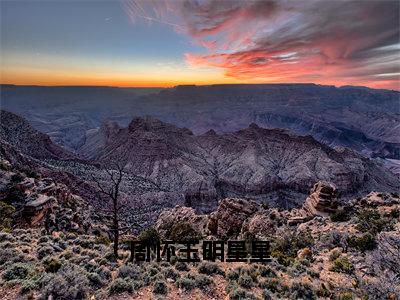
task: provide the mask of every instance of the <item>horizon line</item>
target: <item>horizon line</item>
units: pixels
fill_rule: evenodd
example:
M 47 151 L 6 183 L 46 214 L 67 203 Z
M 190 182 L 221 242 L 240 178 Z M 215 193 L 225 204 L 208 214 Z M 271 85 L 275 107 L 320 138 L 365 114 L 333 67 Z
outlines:
M 379 88 L 375 88 L 367 86 L 347 85 L 322 84 L 310 82 L 285 82 L 283 83 L 227 83 L 205 84 L 181 84 L 169 86 L 123 86 L 101 85 L 49 85 L 27 84 L 1 83 L 0 82 L 0 86 L 6 86 L 29 87 L 101 87 L 105 88 L 134 89 L 132 88 L 141 89 L 170 89 L 179 87 L 184 86 L 196 86 L 200 87 L 205 86 L 225 86 L 254 85 L 252 86 L 261 85 L 311 85 L 329 87 L 341 88 L 346 87 L 365 88 L 375 90 L 382 90 L 400 92 L 400 90 L 392 89 Z

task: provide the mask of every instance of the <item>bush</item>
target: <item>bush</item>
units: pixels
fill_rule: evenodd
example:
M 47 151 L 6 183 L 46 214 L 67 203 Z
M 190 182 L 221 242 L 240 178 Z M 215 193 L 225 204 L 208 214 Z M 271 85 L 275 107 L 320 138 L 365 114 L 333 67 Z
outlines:
M 200 264 L 198 268 L 199 273 L 204 274 L 210 275 L 214 274 L 225 275 L 225 273 L 217 264 L 208 262 L 204 262 Z
M 301 232 L 299 233 L 289 233 L 277 239 L 271 248 L 271 256 L 276 258 L 279 263 L 287 267 L 297 256 L 298 250 L 308 247 L 310 248 L 314 244 L 314 240 L 309 232 L 305 233 Z
M 168 288 L 165 282 L 161 281 L 156 281 L 153 288 L 153 293 L 155 294 L 159 294 L 166 295 L 168 292 Z
M 13 174 L 10 179 L 12 183 L 19 183 L 23 181 L 24 180 L 24 176 L 22 174 L 18 173 L 14 174 Z
M 102 244 L 107 246 L 110 245 L 111 242 L 110 239 L 104 236 L 96 236 L 94 243 L 98 244 Z
M 363 252 L 374 249 L 376 245 L 375 239 L 371 234 L 367 233 L 359 237 L 354 236 L 350 237 L 349 236 L 348 242 L 349 246 L 357 249 Z
M 264 281 L 259 283 L 259 287 L 265 289 L 266 289 L 272 292 L 277 292 L 281 290 L 282 289 L 282 285 L 279 279 L 277 278 L 271 278 L 273 279 L 268 279 Z
M 291 299 L 316 299 L 316 297 L 315 293 L 310 285 L 306 284 L 299 283 L 295 283 L 291 286 L 290 291 L 291 295 Z
M 262 266 L 261 265 L 259 270 L 260 272 L 260 276 L 265 277 L 277 277 L 277 275 L 275 271 L 268 267 Z
M 196 284 L 195 280 L 192 279 L 186 276 L 181 278 L 180 278 L 176 281 L 176 285 L 177 287 L 185 290 L 188 291 L 192 290 L 192 289 L 196 288 Z
M 25 169 L 22 169 L 22 172 L 28 177 L 32 178 L 39 179 L 41 175 L 39 173 L 32 169 L 27 168 L 23 168 Z
M 257 298 L 251 293 L 246 291 L 239 288 L 234 288 L 230 291 L 229 295 L 229 299 L 232 300 L 245 300 L 243 299 L 250 300 L 256 300 Z
M 25 279 L 31 271 L 31 266 L 25 263 L 16 263 L 7 268 L 3 274 L 3 278 L 5 281 L 9 281 L 17 279 Z
M 61 267 L 59 271 L 55 274 L 47 274 L 41 281 L 41 286 L 43 287 L 41 291 L 43 297 L 48 299 L 51 294 L 54 299 L 68 300 L 73 299 L 83 299 L 87 297 L 89 282 L 85 275 L 85 272 L 77 266 L 70 265 L 66 265 Z
M 263 290 L 262 295 L 262 299 L 265 300 L 272 300 L 272 297 L 269 291 L 267 290 Z
M 189 271 L 189 267 L 188 267 L 187 263 L 183 262 L 178 262 L 175 264 L 175 268 L 179 271 Z
M 252 277 L 249 277 L 251 276 L 245 274 L 245 275 L 240 276 L 238 281 L 239 285 L 245 288 L 250 289 L 253 285 L 253 281 Z
M 175 241 L 186 241 L 197 240 L 201 238 L 200 234 L 188 223 L 182 222 L 181 223 L 177 223 L 172 226 L 170 231 L 168 235 L 168 238 Z
M 375 210 L 371 209 L 366 209 L 362 211 L 361 211 L 358 216 L 358 223 L 356 227 L 359 231 L 364 232 L 369 232 L 374 235 L 384 230 L 390 230 L 392 227 L 391 219 L 389 218 L 382 218 L 379 213 Z
M 399 218 L 400 216 L 400 210 L 398 209 L 392 209 L 390 212 L 389 216 L 392 218 Z
M 132 284 L 121 278 L 116 278 L 111 284 L 109 288 L 109 293 L 112 294 L 117 294 L 125 292 L 133 292 L 133 288 Z
M 5 264 L 9 262 L 15 262 L 13 263 L 25 261 L 25 259 L 24 255 L 17 250 L 15 249 L 10 248 L 6 249 L 1 247 L 0 250 L 0 266 Z
M 174 270 L 175 269 L 169 267 L 169 268 L 164 269 L 162 272 L 165 277 L 168 278 L 175 280 L 180 277 L 180 274 Z
M 88 280 L 89 280 L 91 285 L 94 287 L 98 288 L 103 286 L 104 284 L 104 283 L 100 275 L 96 273 L 88 273 L 87 276 Z
M 0 160 L 0 169 L 5 171 L 9 171 L 11 170 L 11 166 L 9 162 L 5 160 Z
M 193 274 L 187 274 L 186 276 L 179 278 L 176 282 L 176 286 L 185 290 L 189 291 L 197 287 L 198 288 L 204 291 L 206 291 L 207 290 L 209 286 L 213 285 L 213 283 L 212 279 L 205 275 L 201 274 L 197 276 Z
M 240 275 L 238 270 L 233 270 L 231 269 L 226 272 L 226 277 L 228 280 L 232 280 L 233 281 L 238 280 Z
M 341 256 L 341 253 L 339 251 L 335 250 L 336 251 L 332 251 L 329 257 L 329 260 L 333 262 L 334 261 Z
M 117 277 L 127 279 L 125 278 L 135 279 L 139 279 L 140 275 L 140 271 L 139 267 L 132 264 L 128 264 L 128 265 L 121 266 L 118 270 L 118 272 Z
M 49 258 L 51 259 L 46 259 L 43 264 L 46 272 L 52 273 L 56 273 L 61 267 L 61 264 L 57 259 L 53 258 Z
M 24 203 L 25 199 L 26 196 L 24 192 L 23 192 L 19 189 L 18 188 L 13 186 L 8 190 L 6 198 L 5 197 L 4 202 L 8 204 L 12 204 L 19 205 Z
M 41 247 L 37 250 L 37 256 L 40 260 L 47 256 L 51 255 L 55 252 L 54 251 L 53 247 L 52 247 L 48 245 L 45 245 Z
M 337 299 L 340 300 L 352 300 L 353 298 L 352 293 L 350 292 L 344 292 L 340 293 L 338 296 L 337 294 Z
M 350 218 L 346 210 L 342 209 L 338 209 L 337 211 L 330 216 L 331 221 L 334 222 L 344 222 L 349 220 Z
M 10 231 L 12 227 L 13 220 L 13 216 L 15 212 L 15 208 L 14 207 L 10 205 L 0 201 L 0 217 L 1 215 L 0 222 L 0 231 Z
M 330 269 L 331 271 L 343 273 L 352 274 L 354 270 L 354 266 L 347 260 L 349 259 L 342 257 L 344 258 L 338 257 L 340 258 L 336 258 L 333 262 L 333 266 Z
M 195 276 L 193 277 L 195 281 L 197 287 L 202 290 L 205 291 L 209 288 L 209 286 L 213 285 L 213 280 L 209 277 L 205 275 L 199 274 L 201 275 Z
M 157 231 L 154 227 L 149 227 L 141 232 L 138 238 L 139 241 L 146 243 L 150 245 L 155 245 L 160 241 L 160 237 Z

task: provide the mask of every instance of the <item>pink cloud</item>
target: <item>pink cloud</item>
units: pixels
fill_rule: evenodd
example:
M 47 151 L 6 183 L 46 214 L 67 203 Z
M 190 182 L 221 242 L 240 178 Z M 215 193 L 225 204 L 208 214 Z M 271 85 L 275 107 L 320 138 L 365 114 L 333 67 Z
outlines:
M 399 1 L 292 1 L 288 0 L 274 1 L 212 1 L 128 1 L 129 15 L 133 18 L 147 18 L 150 22 L 154 19 L 174 27 L 178 31 L 190 36 L 194 42 L 204 47 L 207 52 L 202 54 L 188 53 L 184 55 L 188 64 L 199 66 L 209 66 L 223 69 L 226 76 L 256 82 L 262 81 L 281 82 L 297 81 L 333 84 L 364 84 L 369 86 L 399 89 L 400 60 Z

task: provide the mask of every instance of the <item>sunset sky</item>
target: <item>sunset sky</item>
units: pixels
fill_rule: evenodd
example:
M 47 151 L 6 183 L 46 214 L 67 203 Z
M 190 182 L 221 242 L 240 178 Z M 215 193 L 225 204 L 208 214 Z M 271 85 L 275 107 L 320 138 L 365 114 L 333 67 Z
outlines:
M 135 1 L 1 1 L 1 83 L 48 85 L 167 86 L 182 84 L 314 82 L 322 84 L 341 85 L 359 85 L 400 90 L 400 58 L 399 1 L 264 1 L 161 1 L 157 0 Z

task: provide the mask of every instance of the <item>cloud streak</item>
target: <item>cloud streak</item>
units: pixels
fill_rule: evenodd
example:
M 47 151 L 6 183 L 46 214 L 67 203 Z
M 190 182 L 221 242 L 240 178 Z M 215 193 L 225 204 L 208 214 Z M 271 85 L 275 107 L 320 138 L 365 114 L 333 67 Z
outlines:
M 314 82 L 341 85 L 348 84 L 399 89 L 400 61 L 399 1 L 320 1 L 316 0 L 306 1 L 292 1 L 288 0 L 272 1 L 210 1 L 128 1 L 130 7 L 137 7 L 128 12 L 132 19 L 147 16 L 174 27 L 176 31 L 189 35 L 195 43 L 205 48 L 205 53 L 186 53 L 185 58 L 190 65 L 221 68 L 226 76 L 249 82 Z

